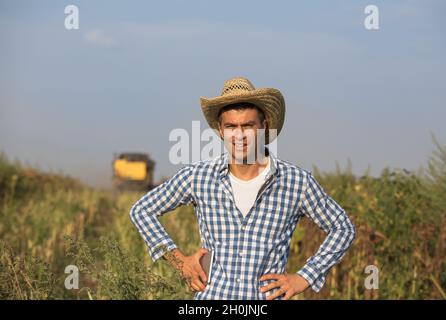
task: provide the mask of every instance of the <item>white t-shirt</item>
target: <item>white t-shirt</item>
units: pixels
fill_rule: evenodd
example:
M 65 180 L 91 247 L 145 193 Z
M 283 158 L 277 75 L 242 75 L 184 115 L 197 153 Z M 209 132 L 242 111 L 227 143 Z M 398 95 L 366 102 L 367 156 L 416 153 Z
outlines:
M 270 170 L 270 160 L 268 156 L 268 161 L 267 165 L 260 174 L 252 179 L 248 180 L 242 180 L 236 177 L 230 172 L 229 175 L 232 187 L 235 203 L 237 207 L 242 213 L 245 217 L 254 204 L 259 190 L 264 183 Z

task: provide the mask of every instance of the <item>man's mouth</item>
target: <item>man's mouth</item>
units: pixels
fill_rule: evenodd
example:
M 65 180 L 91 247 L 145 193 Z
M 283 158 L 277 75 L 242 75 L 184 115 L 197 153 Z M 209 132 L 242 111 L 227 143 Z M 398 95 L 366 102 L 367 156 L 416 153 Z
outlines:
M 243 148 L 247 147 L 247 144 L 243 143 L 244 142 L 238 143 L 237 142 L 232 144 L 236 147 L 235 148 L 239 149 L 243 149 Z

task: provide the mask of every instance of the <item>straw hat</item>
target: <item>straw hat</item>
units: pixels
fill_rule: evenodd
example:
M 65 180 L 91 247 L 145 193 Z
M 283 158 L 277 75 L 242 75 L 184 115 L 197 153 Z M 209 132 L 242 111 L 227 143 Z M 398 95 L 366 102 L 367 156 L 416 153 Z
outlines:
M 232 104 L 244 102 L 250 103 L 255 105 L 263 111 L 268 124 L 269 129 L 277 129 L 276 136 L 270 138 L 267 129 L 265 137 L 267 144 L 274 140 L 281 130 L 284 122 L 285 112 L 285 101 L 280 91 L 273 88 L 264 88 L 256 89 L 248 79 L 241 77 L 237 77 L 225 81 L 221 95 L 213 98 L 208 98 L 200 97 L 201 108 L 208 123 L 211 128 L 218 130 L 218 112 L 225 106 Z

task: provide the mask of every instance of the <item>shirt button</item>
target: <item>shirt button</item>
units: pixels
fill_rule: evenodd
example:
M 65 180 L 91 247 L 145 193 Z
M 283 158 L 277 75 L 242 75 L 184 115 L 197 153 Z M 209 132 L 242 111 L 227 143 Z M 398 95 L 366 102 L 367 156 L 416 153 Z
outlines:
M 240 252 L 239 255 L 240 257 L 243 256 L 243 252 Z
M 240 283 L 241 279 L 240 281 L 240 277 L 239 279 L 238 277 L 236 281 Z
M 244 225 L 240 228 L 243 230 L 247 229 L 246 228 L 246 226 Z

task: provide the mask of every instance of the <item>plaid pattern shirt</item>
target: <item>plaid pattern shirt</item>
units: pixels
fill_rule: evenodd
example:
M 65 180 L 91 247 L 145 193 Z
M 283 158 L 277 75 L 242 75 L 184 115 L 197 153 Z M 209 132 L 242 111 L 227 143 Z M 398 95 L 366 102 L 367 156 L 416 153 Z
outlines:
M 160 223 L 158 217 L 182 205 L 193 204 L 196 215 L 203 247 L 209 250 L 214 250 L 214 261 L 212 265 L 212 278 L 204 291 L 195 293 L 194 299 L 256 300 L 265 298 L 275 290 L 265 293 L 260 292 L 259 288 L 275 280 L 258 280 L 262 275 L 270 273 L 284 273 L 289 254 L 291 238 L 299 219 L 304 215 L 316 223 L 327 235 L 325 239 L 317 251 L 297 273 L 307 280 L 313 290 L 317 292 L 323 287 L 327 274 L 331 267 L 338 263 L 355 238 L 355 228 L 345 212 L 333 199 L 329 197 L 311 174 L 297 166 L 279 159 L 270 152 L 271 168 L 266 182 L 260 189 L 255 202 L 245 218 L 235 205 L 228 173 L 228 163 L 229 155 L 227 151 L 215 159 L 197 162 L 184 166 L 171 178 L 147 193 L 133 205 L 130 211 L 130 217 L 148 246 L 149 254 L 154 262 L 165 253 L 177 247 Z

